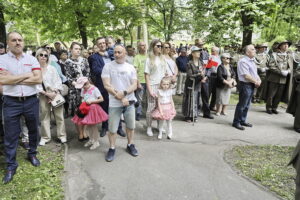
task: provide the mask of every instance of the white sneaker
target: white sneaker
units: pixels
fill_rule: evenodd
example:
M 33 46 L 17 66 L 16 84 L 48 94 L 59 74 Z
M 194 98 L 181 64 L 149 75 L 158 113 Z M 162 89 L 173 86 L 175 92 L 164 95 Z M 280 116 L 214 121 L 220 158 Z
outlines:
M 158 139 L 162 139 L 162 132 L 160 131 L 158 135 Z
M 90 148 L 90 150 L 93 150 L 100 146 L 99 142 L 94 142 Z
M 51 141 L 50 140 L 46 141 L 48 140 L 41 139 L 39 143 L 40 146 L 43 146 L 47 143 Z
M 219 114 L 217 111 L 216 116 L 220 116 L 220 112 Z
M 172 139 L 172 133 L 171 133 L 167 135 L 167 139 L 170 139 L 168 140 Z
M 220 113 L 225 116 L 229 115 L 228 114 L 224 112 Z
M 67 139 L 65 138 L 61 138 L 59 139 L 61 143 L 66 143 L 67 141 Z
M 147 129 L 147 135 L 150 137 L 154 136 L 153 135 L 152 129 L 153 128 L 149 127 Z
M 84 147 L 87 147 L 92 145 L 93 144 L 92 140 L 90 140 L 84 144 Z

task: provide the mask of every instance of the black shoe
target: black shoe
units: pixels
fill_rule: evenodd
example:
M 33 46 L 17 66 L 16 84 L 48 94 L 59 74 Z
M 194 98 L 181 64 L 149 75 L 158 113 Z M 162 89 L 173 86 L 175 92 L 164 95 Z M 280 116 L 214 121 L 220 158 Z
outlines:
M 131 155 L 135 157 L 138 156 L 138 151 L 136 149 L 134 144 L 132 144 L 128 146 L 127 144 L 127 152 Z
M 232 126 L 240 130 L 245 130 L 245 129 L 242 125 L 238 124 L 232 124 Z
M 300 133 L 300 128 L 295 128 L 294 130 L 299 133 Z
M 126 133 L 121 129 L 120 128 L 117 132 L 117 134 L 121 136 L 122 137 L 126 137 Z
M 3 183 L 6 184 L 10 182 L 11 181 L 12 181 L 14 174 L 15 176 L 16 170 L 7 170 L 5 175 L 3 179 Z
M 271 110 L 267 110 L 265 111 L 269 114 L 273 114 Z
M 276 114 L 280 113 L 276 110 L 272 110 L 272 113 Z
M 213 119 L 215 118 L 211 115 L 204 115 L 203 118 Z
M 29 150 L 30 149 L 29 142 L 23 142 L 19 145 L 22 146 L 24 149 Z
M 253 125 L 249 123 L 243 122 L 239 123 L 243 126 L 248 127 L 252 127 Z
M 140 121 L 141 117 L 140 113 L 139 115 L 138 113 L 136 116 L 136 121 Z
M 110 147 L 107 153 L 105 158 L 107 162 L 110 162 L 114 160 L 115 153 L 115 149 L 112 149 Z
M 100 137 L 104 137 L 106 134 L 108 130 L 104 128 L 103 127 L 100 133 Z
M 40 166 L 40 162 L 35 155 L 30 155 L 29 154 L 28 159 L 31 163 L 32 165 L 36 167 Z

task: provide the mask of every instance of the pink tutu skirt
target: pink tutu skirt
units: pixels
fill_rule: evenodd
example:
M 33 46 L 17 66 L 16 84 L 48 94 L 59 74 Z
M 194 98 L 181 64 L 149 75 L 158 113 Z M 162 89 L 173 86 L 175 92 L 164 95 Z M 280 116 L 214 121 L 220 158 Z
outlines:
M 94 125 L 108 120 L 108 116 L 106 112 L 102 109 L 100 105 L 96 104 L 91 104 L 90 107 L 90 109 L 88 113 L 84 118 L 79 118 L 76 114 L 72 119 L 72 120 L 75 124 L 84 125 Z
M 169 104 L 161 104 L 161 110 L 162 108 L 163 117 L 160 113 L 158 108 L 154 108 L 156 109 L 152 111 L 151 115 L 153 119 L 160 120 L 172 120 L 176 115 L 176 110 L 174 109 L 173 108 L 171 103 L 167 103 Z

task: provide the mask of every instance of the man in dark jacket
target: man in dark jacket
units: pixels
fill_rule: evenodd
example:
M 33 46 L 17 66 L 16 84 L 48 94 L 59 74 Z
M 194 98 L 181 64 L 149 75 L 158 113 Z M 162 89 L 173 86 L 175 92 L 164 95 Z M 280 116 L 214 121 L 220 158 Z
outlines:
M 291 165 L 292 164 L 295 169 L 297 174 L 296 177 L 295 181 L 296 187 L 295 196 L 295 200 L 299 200 L 300 198 L 300 161 L 299 157 L 300 149 L 300 141 L 299 139 L 297 146 L 296 146 L 291 159 L 288 165 Z
M 100 103 L 101 107 L 105 110 L 106 113 L 108 113 L 109 103 L 109 95 L 107 91 L 104 87 L 101 77 L 102 71 L 104 67 L 105 64 L 111 62 L 111 59 L 107 57 L 101 56 L 105 54 L 107 47 L 106 42 L 106 38 L 104 37 L 100 37 L 96 39 L 96 43 L 100 51 L 96 53 L 91 56 L 90 57 L 89 62 L 91 70 L 91 76 L 93 80 L 95 85 L 100 91 L 103 97 L 104 101 Z M 108 130 L 108 121 L 106 121 L 102 123 L 102 129 L 99 136 L 103 137 L 105 136 Z M 126 135 L 124 131 L 122 130 L 121 121 L 117 132 L 120 136 L 125 137 Z
M 179 72 L 179 76 L 177 86 L 177 94 L 180 95 L 183 93 L 184 84 L 186 79 L 186 68 L 188 61 L 187 52 L 186 48 L 181 48 L 180 53 L 180 55 L 176 58 L 176 62 L 178 69 Z

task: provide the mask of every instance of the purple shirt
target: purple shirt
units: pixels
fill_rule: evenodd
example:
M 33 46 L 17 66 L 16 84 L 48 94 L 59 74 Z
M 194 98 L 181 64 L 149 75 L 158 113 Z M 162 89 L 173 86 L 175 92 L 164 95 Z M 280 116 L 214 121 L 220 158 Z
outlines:
M 254 58 L 249 58 L 248 56 L 244 56 L 243 58 L 239 60 L 237 69 L 239 81 L 245 82 L 249 82 L 249 81 L 245 79 L 244 75 L 249 75 L 255 79 L 259 79 L 259 77 L 257 73 L 257 67 L 254 61 Z

